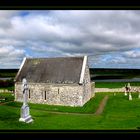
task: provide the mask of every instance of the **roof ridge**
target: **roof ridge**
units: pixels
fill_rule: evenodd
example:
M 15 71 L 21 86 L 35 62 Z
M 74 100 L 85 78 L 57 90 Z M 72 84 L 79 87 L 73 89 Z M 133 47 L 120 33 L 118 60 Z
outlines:
M 84 58 L 84 56 L 73 56 L 71 57 L 26 57 L 26 59 L 55 59 L 58 58 L 56 59 L 63 58 Z

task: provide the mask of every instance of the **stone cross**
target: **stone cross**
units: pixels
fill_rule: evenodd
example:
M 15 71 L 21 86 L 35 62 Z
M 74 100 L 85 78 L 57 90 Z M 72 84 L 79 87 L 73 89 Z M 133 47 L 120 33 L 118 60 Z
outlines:
M 24 78 L 22 82 L 22 86 L 23 98 L 23 106 L 26 106 L 27 104 L 28 92 L 27 94 L 28 90 L 27 80 Z
M 22 85 L 23 99 L 23 104 L 21 108 L 21 116 L 19 120 L 20 122 L 24 122 L 29 123 L 33 121 L 33 120 L 30 114 L 29 107 L 27 102 L 28 96 L 28 89 L 27 80 L 24 78 L 22 81 Z

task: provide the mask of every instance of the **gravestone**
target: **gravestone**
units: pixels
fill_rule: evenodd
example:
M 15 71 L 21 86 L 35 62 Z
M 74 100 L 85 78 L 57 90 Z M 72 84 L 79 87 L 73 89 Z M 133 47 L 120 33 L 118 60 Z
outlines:
M 131 87 L 129 82 L 126 86 L 125 84 L 125 92 L 124 94 L 126 97 L 129 92 L 129 99 L 132 100 L 132 96 L 130 92 L 131 91 Z
M 140 94 L 139 92 L 138 98 L 140 98 Z
M 125 85 L 125 90 L 124 95 L 127 96 L 127 85 Z
M 125 88 L 125 92 L 124 95 L 127 96 L 127 92 Z
M 28 96 L 28 89 L 27 80 L 24 78 L 22 81 L 22 85 L 23 99 L 23 104 L 21 108 L 21 115 L 20 113 L 21 116 L 19 120 L 20 122 L 24 122 L 29 123 L 33 121 L 32 116 L 31 118 L 29 107 L 27 102 Z
M 132 96 L 130 92 L 129 95 L 129 100 L 132 100 Z

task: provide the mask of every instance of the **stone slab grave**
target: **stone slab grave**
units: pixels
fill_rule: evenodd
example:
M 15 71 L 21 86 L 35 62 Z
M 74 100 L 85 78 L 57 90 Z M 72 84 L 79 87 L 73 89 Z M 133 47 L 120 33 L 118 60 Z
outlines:
M 23 104 L 21 108 L 21 115 L 20 113 L 21 116 L 19 120 L 21 122 L 29 123 L 33 122 L 33 120 L 30 114 L 30 110 L 27 102 L 28 96 L 28 89 L 27 80 L 24 78 L 22 81 L 22 85 L 23 99 Z

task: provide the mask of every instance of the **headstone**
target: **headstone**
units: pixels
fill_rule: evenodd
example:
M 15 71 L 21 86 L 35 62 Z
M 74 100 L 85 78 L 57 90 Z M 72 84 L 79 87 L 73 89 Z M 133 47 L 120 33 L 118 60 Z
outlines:
M 139 92 L 138 98 L 140 98 L 140 94 Z
M 32 116 L 31 118 L 29 107 L 27 102 L 28 96 L 28 87 L 26 79 L 24 78 L 22 81 L 22 85 L 23 99 L 23 104 L 21 108 L 21 115 L 20 113 L 21 116 L 19 120 L 20 122 L 24 122 L 29 123 L 33 121 Z
M 127 96 L 127 93 L 130 93 L 131 90 L 131 87 L 129 82 L 126 86 L 125 84 L 125 91 L 124 95 Z M 132 98 L 131 94 L 129 95 L 131 99 L 131 96 Z
M 127 85 L 125 83 L 125 90 L 124 95 L 127 96 Z
M 131 87 L 130 84 L 129 82 L 127 86 L 130 87 Z
M 130 92 L 129 95 L 129 100 L 132 100 L 132 96 Z
M 127 92 L 125 88 L 125 92 L 124 95 L 127 96 Z

